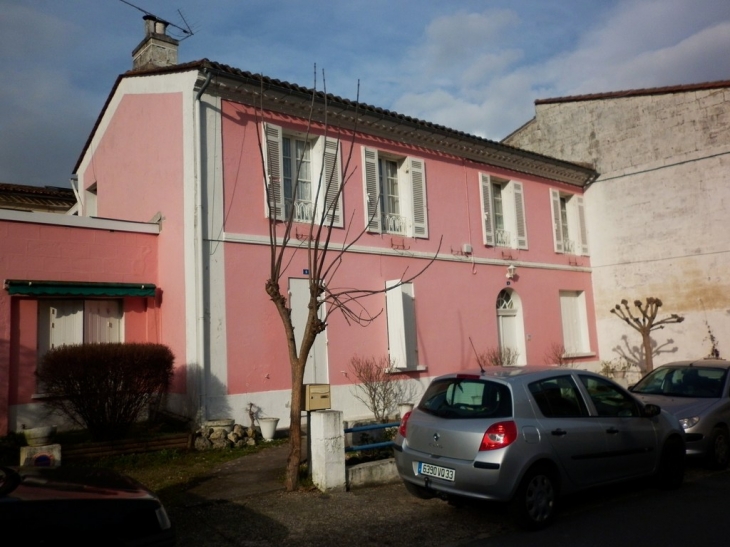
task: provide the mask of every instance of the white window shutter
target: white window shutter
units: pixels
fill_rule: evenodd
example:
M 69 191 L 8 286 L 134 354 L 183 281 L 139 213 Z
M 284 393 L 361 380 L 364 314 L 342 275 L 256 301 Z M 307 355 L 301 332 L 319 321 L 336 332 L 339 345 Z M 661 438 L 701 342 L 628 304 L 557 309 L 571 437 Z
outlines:
M 341 187 L 342 181 L 339 140 L 335 139 L 327 138 L 325 140 L 324 167 L 326 191 L 325 196 L 325 204 L 326 222 L 333 218 L 333 226 L 343 227 L 342 208 L 342 196 Z
M 589 250 L 585 217 L 584 202 L 584 198 L 581 196 L 576 196 L 578 212 L 580 243 L 581 254 L 584 256 L 589 256 Z
M 552 210 L 554 242 L 554 248 L 555 252 L 560 253 L 564 252 L 561 218 L 560 203 L 560 192 L 554 189 L 550 189 L 551 204 Z
M 282 127 L 268 123 L 263 123 L 264 143 L 265 171 L 265 184 L 266 216 L 272 216 L 278 220 L 285 220 L 285 213 L 283 183 Z
M 512 183 L 514 191 L 515 215 L 516 237 L 517 249 L 527 249 L 528 247 L 527 241 L 524 196 L 522 183 L 513 181 Z
M 423 160 L 410 158 L 410 173 L 412 186 L 413 206 L 413 215 L 414 237 L 424 238 L 428 237 L 427 205 L 426 194 L 426 188 L 425 165 Z
M 415 313 L 414 292 L 412 283 L 399 284 L 400 280 L 386 281 L 386 300 L 388 327 L 389 353 L 391 360 L 396 368 L 403 369 L 416 369 L 418 364 Z
M 363 169 L 364 195 L 366 216 L 365 220 L 367 231 L 380 233 L 382 231 L 381 224 L 380 193 L 378 170 L 378 154 L 376 150 L 363 147 Z
M 482 217 L 483 239 L 484 244 L 492 246 L 494 245 L 494 234 L 492 212 L 492 206 L 493 200 L 491 183 L 489 175 L 480 172 L 480 192 L 482 208 Z
M 117 300 L 85 300 L 84 319 L 84 343 L 117 343 L 122 342 L 122 319 L 121 302 Z

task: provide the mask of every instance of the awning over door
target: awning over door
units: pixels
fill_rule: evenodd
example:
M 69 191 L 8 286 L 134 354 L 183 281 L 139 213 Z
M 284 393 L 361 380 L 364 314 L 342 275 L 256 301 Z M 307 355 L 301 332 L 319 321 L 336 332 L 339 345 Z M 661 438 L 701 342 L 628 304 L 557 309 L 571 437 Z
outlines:
M 156 284 L 146 283 L 113 283 L 79 282 L 42 281 L 30 280 L 5 280 L 4 286 L 10 295 L 39 296 L 80 296 L 121 297 L 155 297 Z

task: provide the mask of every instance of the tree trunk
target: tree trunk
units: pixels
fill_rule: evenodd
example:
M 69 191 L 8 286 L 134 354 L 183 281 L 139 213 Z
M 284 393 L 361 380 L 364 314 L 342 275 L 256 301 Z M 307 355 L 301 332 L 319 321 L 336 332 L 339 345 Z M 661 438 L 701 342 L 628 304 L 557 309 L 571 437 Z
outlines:
M 642 340 L 644 356 L 645 368 L 645 373 L 650 373 L 653 369 L 653 351 L 651 343 L 650 332 L 642 332 Z
M 291 362 L 292 372 L 292 382 L 290 416 L 290 424 L 289 437 L 290 449 L 288 458 L 285 482 L 286 491 L 293 491 L 298 488 L 299 470 L 301 462 L 302 445 L 301 424 L 302 400 L 302 393 L 304 370 L 304 365 L 298 360 Z

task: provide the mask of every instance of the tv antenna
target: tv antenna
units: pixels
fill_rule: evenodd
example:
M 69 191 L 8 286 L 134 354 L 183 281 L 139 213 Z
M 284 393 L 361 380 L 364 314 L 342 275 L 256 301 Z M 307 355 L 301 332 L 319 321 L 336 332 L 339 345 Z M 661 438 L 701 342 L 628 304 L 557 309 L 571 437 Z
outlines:
M 177 10 L 179 16 L 182 21 L 183 27 L 170 22 L 126 0 L 119 0 L 122 2 L 140 11 L 146 15 L 153 17 L 166 25 L 175 29 L 183 35 L 179 37 L 175 36 L 172 37 L 180 41 L 182 41 L 192 36 L 194 32 L 188 23 L 180 9 Z

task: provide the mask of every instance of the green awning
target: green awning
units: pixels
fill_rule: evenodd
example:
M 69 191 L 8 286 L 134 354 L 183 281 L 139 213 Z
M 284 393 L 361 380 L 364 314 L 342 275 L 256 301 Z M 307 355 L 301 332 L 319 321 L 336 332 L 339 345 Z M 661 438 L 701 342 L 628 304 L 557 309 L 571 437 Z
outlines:
M 32 280 L 6 280 L 4 286 L 10 295 L 39 296 L 74 296 L 135 297 L 154 297 L 156 286 L 150 283 L 111 283 L 77 282 L 38 281 Z

